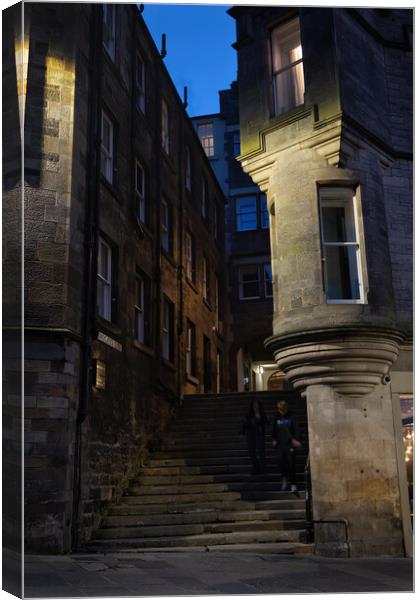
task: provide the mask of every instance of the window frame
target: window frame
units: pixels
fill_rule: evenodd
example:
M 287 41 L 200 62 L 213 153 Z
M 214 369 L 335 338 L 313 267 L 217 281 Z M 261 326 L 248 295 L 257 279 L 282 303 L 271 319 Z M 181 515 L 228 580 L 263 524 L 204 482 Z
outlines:
M 203 220 L 207 223 L 209 219 L 209 208 L 208 189 L 208 185 L 207 181 L 203 176 L 201 184 L 201 215 Z
M 264 294 L 265 298 L 273 298 L 273 284 L 272 267 L 271 262 L 268 263 L 266 262 L 262 264 L 263 272 L 264 290 Z M 266 269 L 267 265 L 270 269 L 270 279 L 268 280 L 266 276 Z M 267 284 L 268 282 L 271 286 L 271 293 L 270 295 L 267 291 Z
M 175 324 L 174 313 L 174 303 L 165 296 L 164 295 L 162 309 L 163 313 L 162 318 L 162 358 L 168 362 L 174 363 L 174 328 Z
M 187 376 L 194 377 L 196 376 L 196 326 L 191 320 L 187 319 L 186 336 L 186 372 Z
M 146 79 L 145 74 L 145 62 L 139 51 L 136 54 L 135 83 L 136 97 L 136 108 L 145 115 L 146 109 L 146 87 L 145 83 Z M 141 81 L 139 81 L 138 76 L 139 71 L 138 66 L 140 63 L 142 66 L 141 71 L 142 75 L 141 77 Z
M 116 154 L 115 149 L 115 123 L 104 108 L 102 108 L 101 115 L 101 151 L 100 170 L 101 174 L 110 185 L 114 185 L 115 181 L 114 173 L 115 171 L 115 158 Z M 110 149 L 104 145 L 104 120 L 108 123 L 110 132 L 109 136 L 110 140 Z M 108 167 L 103 167 L 104 157 L 106 161 L 106 165 L 111 165 Z
M 151 333 L 150 329 L 151 319 L 150 310 L 151 312 L 150 289 L 151 283 L 150 278 L 137 268 L 135 276 L 136 293 L 134 307 L 134 338 L 139 343 L 151 347 Z M 142 315 L 142 336 L 139 335 L 139 329 L 138 325 L 139 315 Z M 138 302 L 139 298 L 137 285 L 140 283 L 140 303 Z
M 215 147 L 214 140 L 215 142 L 214 133 L 214 122 L 206 122 L 204 123 L 198 123 L 197 128 L 197 133 L 204 151 L 208 159 L 210 160 L 215 158 Z M 199 130 L 209 126 L 211 129 L 211 135 L 201 135 Z
M 142 164 L 139 159 L 135 159 L 135 184 L 136 206 L 136 212 L 137 216 L 142 223 L 147 224 L 147 216 L 146 195 L 145 191 L 146 181 L 146 177 L 145 170 Z M 142 177 L 141 193 L 138 187 L 138 173 L 139 169 L 141 171 Z
M 186 243 L 186 277 L 188 281 L 195 284 L 196 280 L 196 255 L 195 240 L 191 233 L 187 231 L 185 235 Z
M 239 264 L 238 267 L 238 285 L 239 299 L 247 301 L 250 300 L 260 300 L 262 296 L 261 295 L 261 283 L 260 264 Z M 256 274 L 257 272 L 258 279 L 246 282 L 242 281 L 242 271 L 247 268 L 255 268 Z M 244 282 L 245 285 L 250 283 L 253 284 L 258 283 L 258 296 L 245 296 L 243 292 Z
M 305 94 L 306 90 L 305 81 L 305 75 L 303 65 L 303 55 L 301 37 L 301 33 L 300 20 L 298 15 L 296 15 L 286 21 L 280 23 L 273 27 L 270 32 L 270 65 L 271 71 L 270 78 L 272 87 L 273 107 L 273 113 L 275 117 L 278 117 L 286 114 L 290 111 L 305 104 Z M 277 78 L 288 71 L 290 71 L 301 64 L 302 66 L 302 73 L 303 85 L 302 102 L 293 104 L 285 107 L 282 111 L 279 106 L 279 102 L 277 88 Z M 292 26 L 294 22 L 297 22 L 297 29 L 299 36 L 299 45 L 301 58 L 289 63 L 285 66 L 276 69 L 274 65 L 275 61 L 274 56 L 276 45 L 274 40 L 275 36 L 282 37 L 278 32 L 284 31 L 287 28 Z
M 115 4 L 104 3 L 102 9 L 102 16 L 103 38 L 103 46 L 107 53 L 110 59 L 115 63 L 116 57 L 116 31 L 117 13 Z M 111 47 L 106 43 L 105 38 L 105 33 L 110 28 L 105 18 L 109 10 L 113 16 L 112 21 L 112 25 L 110 33 Z
M 113 251 L 112 246 L 101 236 L 99 236 L 97 266 L 97 298 L 99 298 L 101 291 L 104 295 L 102 300 L 104 308 L 103 314 L 101 314 L 99 301 L 97 301 L 97 313 L 99 317 L 109 322 L 112 322 L 113 313 L 112 308 L 112 297 L 114 278 Z M 109 278 L 107 279 L 101 274 L 102 256 L 101 246 L 107 248 L 107 273 L 109 273 Z
M 206 256 L 204 254 L 202 260 L 202 276 L 203 274 L 202 283 L 202 292 L 203 298 L 208 304 L 210 301 L 210 294 L 211 290 L 210 283 L 210 277 L 209 262 Z
M 167 101 L 162 97 L 161 104 L 161 144 L 163 149 L 168 157 L 170 153 L 170 134 L 169 127 L 170 129 L 169 118 L 169 107 Z
M 236 197 L 235 202 L 235 218 L 236 232 L 240 232 L 240 233 L 244 232 L 255 231 L 259 229 L 258 224 L 258 214 L 257 210 L 258 206 L 257 200 L 258 202 L 257 194 L 249 194 L 245 195 Z M 255 227 L 249 228 L 239 228 L 239 219 L 242 214 L 253 214 L 255 219 Z M 250 211 L 239 213 L 238 208 L 240 201 L 248 200 L 253 198 L 254 202 L 254 210 Z
M 349 186 L 318 186 L 318 203 L 320 230 L 320 238 L 322 269 L 325 296 L 327 304 L 365 304 L 365 289 L 363 277 L 361 237 L 360 235 L 356 194 L 354 188 Z M 356 273 L 358 278 L 359 298 L 337 299 L 328 298 L 327 257 L 324 249 L 328 247 L 354 247 L 356 250 Z M 345 219 L 347 214 L 346 207 L 349 210 L 353 220 L 355 241 L 349 242 L 328 242 L 324 241 L 324 230 L 325 226 L 323 222 L 322 208 L 325 206 L 335 207 L 343 206 L 345 213 Z
M 169 255 L 173 255 L 172 220 L 172 207 L 166 199 L 161 199 L 161 221 L 160 225 L 161 229 L 161 248 Z M 164 240 L 167 242 L 164 245 Z

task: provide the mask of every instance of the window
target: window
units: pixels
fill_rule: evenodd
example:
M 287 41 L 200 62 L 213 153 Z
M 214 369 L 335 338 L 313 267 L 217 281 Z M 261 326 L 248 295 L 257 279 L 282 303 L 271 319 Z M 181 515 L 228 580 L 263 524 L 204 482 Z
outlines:
M 135 82 L 136 86 L 136 105 L 139 110 L 144 113 L 145 111 L 145 65 L 143 60 L 139 54 L 137 54 L 136 59 L 136 69 L 135 74 L 136 78 Z
M 108 54 L 113 61 L 115 60 L 116 32 L 116 9 L 115 5 L 109 4 L 103 4 L 103 44 Z
M 202 218 L 207 221 L 208 219 L 208 192 L 207 183 L 203 178 L 202 180 L 201 201 L 201 210 Z
M 209 301 L 210 295 L 210 278 L 209 267 L 207 258 L 203 255 L 203 280 L 202 284 L 203 288 L 203 298 L 207 301 Z
M 191 156 L 189 147 L 186 148 L 185 157 L 185 186 L 190 192 L 191 190 Z
M 161 246 L 168 254 L 172 254 L 172 217 L 171 208 L 165 200 L 162 200 L 161 207 Z
M 166 153 L 169 154 L 169 117 L 168 106 L 165 100 L 162 99 L 161 118 L 161 125 L 162 147 Z
M 97 290 L 97 308 L 99 316 L 108 321 L 112 321 L 112 250 L 109 244 L 105 242 L 102 238 L 99 238 L 98 257 Z
M 169 361 L 173 362 L 174 358 L 174 306 L 172 302 L 165 298 L 164 297 L 163 304 L 163 310 L 162 333 L 162 354 L 163 358 Z
M 206 155 L 209 159 L 214 157 L 214 144 L 213 127 L 213 123 L 207 123 L 205 124 L 198 124 L 198 135 Z
M 239 295 L 240 299 L 255 299 L 260 297 L 260 276 L 259 269 L 258 265 L 244 265 L 239 267 Z
M 274 104 L 275 114 L 279 115 L 291 109 L 304 103 L 304 76 L 300 35 L 299 19 L 297 18 L 275 28 L 272 32 L 271 40 L 272 42 L 272 71 L 274 95 Z
M 327 301 L 338 303 L 343 302 L 361 302 L 363 297 L 360 258 L 360 250 L 357 227 L 356 207 L 352 189 L 346 188 L 320 188 L 319 194 L 320 200 L 321 234 L 324 274 Z
M 144 223 L 146 223 L 146 212 L 145 189 L 145 173 L 143 168 L 140 162 L 136 160 L 135 173 L 135 190 L 136 194 L 137 214 L 138 218 Z
M 267 199 L 265 194 L 264 194 L 260 196 L 260 216 L 261 228 L 264 229 L 268 229 L 269 227 L 269 218 L 267 206 Z
M 273 295 L 272 271 L 271 263 L 266 263 L 263 265 L 264 273 L 264 292 L 266 297 L 272 297 Z
M 192 237 L 190 233 L 186 233 L 186 276 L 191 282 L 195 282 L 196 268 L 195 243 L 194 239 Z
M 239 132 L 235 132 L 233 135 L 233 153 L 234 157 L 236 157 L 240 155 L 240 134 Z
M 186 371 L 188 375 L 196 376 L 196 332 L 195 325 L 191 321 L 187 321 L 187 332 L 186 355 Z
M 114 129 L 112 121 L 109 118 L 104 111 L 102 111 L 101 128 L 101 173 L 109 183 L 113 184 L 114 162 Z
M 139 272 L 137 272 L 136 279 L 135 313 L 135 321 L 134 325 L 135 333 L 135 339 L 141 343 L 148 345 L 150 345 L 150 321 L 151 323 L 150 314 L 151 307 L 150 298 L 150 279 Z
M 238 231 L 246 231 L 253 230 L 257 229 L 256 199 L 255 196 L 244 196 L 236 199 L 236 222 Z

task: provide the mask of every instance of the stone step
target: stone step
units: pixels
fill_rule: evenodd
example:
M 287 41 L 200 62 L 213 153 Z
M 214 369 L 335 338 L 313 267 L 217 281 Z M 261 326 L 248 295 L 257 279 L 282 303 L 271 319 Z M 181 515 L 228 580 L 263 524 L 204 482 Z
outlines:
M 128 495 L 124 496 L 124 503 L 133 504 L 156 504 L 157 498 L 158 498 L 165 503 L 173 504 L 178 502 L 183 503 L 211 502 L 216 500 L 239 500 L 241 496 L 240 492 L 236 492 L 219 491 L 219 492 L 206 494 L 200 493 L 165 495 L 163 498 L 160 494 L 154 495 Z M 159 502 L 160 505 L 163 502 Z
M 161 496 L 163 500 L 167 495 L 186 494 L 196 494 L 201 493 L 206 494 L 211 493 L 231 491 L 238 491 L 243 492 L 254 491 L 257 493 L 264 491 L 281 491 L 281 481 L 265 481 L 251 480 L 249 481 L 234 481 L 223 483 L 199 483 L 163 485 L 152 484 L 132 485 L 128 491 L 128 495 L 133 496 L 150 496 L 154 495 Z
M 289 521 L 299 520 L 300 521 L 305 519 L 305 511 L 302 509 L 297 509 L 264 511 L 262 510 L 222 511 L 214 509 L 212 510 L 205 510 L 179 514 L 168 514 L 164 513 L 131 515 L 117 515 L 104 517 L 101 523 L 101 527 L 126 527 L 152 525 L 166 525 L 204 523 L 229 522 L 242 521 L 268 521 L 271 519 Z
M 149 460 L 146 464 L 145 468 L 152 468 L 156 467 L 160 468 L 176 466 L 189 467 L 195 467 L 201 469 L 208 467 L 215 468 L 222 467 L 226 469 L 226 472 L 234 472 L 238 466 L 250 468 L 250 462 L 249 455 L 241 455 L 243 456 L 229 457 L 229 463 L 225 456 L 208 457 L 204 456 L 199 458 L 171 459 L 166 458 Z M 266 464 L 267 470 L 273 469 L 277 469 L 277 465 L 275 457 L 267 457 Z M 296 458 L 297 465 L 302 464 L 306 464 L 306 455 L 298 452 Z
M 86 545 L 91 549 L 101 550 L 106 546 L 110 552 L 110 549 L 155 547 L 168 548 L 175 546 L 182 547 L 190 547 L 207 545 L 234 544 L 239 543 L 246 544 L 253 543 L 282 542 L 286 541 L 293 542 L 303 542 L 306 532 L 303 528 L 294 530 L 262 531 L 217 533 L 206 533 L 182 536 L 170 536 L 166 535 L 157 537 L 126 538 L 113 539 L 111 543 L 109 539 L 94 539 Z
M 190 536 L 208 533 L 232 533 L 245 531 L 249 532 L 278 531 L 285 531 L 300 530 L 304 528 L 304 521 L 300 520 L 278 521 L 274 520 L 270 521 L 252 520 L 254 521 L 239 521 L 219 523 L 209 522 L 203 522 L 195 524 L 190 524 L 168 525 L 170 524 L 124 527 L 114 527 L 102 528 L 96 531 L 94 535 L 94 539 L 101 539 L 142 538 L 168 536 Z
M 233 512 L 257 510 L 304 510 L 304 500 L 290 494 L 286 497 L 279 500 L 246 501 L 237 499 L 232 501 L 219 499 L 208 501 L 201 501 L 199 505 L 193 502 L 176 502 L 151 504 L 133 503 L 122 503 L 117 506 L 111 507 L 109 511 L 109 515 L 139 515 L 162 514 L 190 514 L 194 512 L 201 512 L 207 510 L 216 510 L 220 511 Z
M 145 486 L 150 485 L 182 485 L 195 484 L 218 483 L 254 483 L 259 484 L 272 482 L 277 484 L 282 481 L 282 476 L 277 473 L 266 473 L 262 475 L 255 475 L 251 474 L 247 471 L 243 472 L 206 474 L 193 474 L 189 475 L 179 474 L 163 474 L 154 472 L 146 474 L 142 474 L 133 481 L 133 485 L 141 485 Z
M 144 467 L 141 471 L 138 479 L 145 477 L 195 477 L 206 476 L 227 477 L 231 476 L 235 478 L 238 477 L 274 477 L 275 480 L 279 475 L 277 466 L 269 465 L 263 476 L 251 475 L 251 465 L 249 462 L 239 465 L 208 465 L 193 467 Z M 297 466 L 303 472 L 303 464 L 298 463 Z
M 178 458 L 183 458 L 188 461 L 190 459 L 196 459 L 223 458 L 227 464 L 231 464 L 231 459 L 236 458 L 246 458 L 249 460 L 248 450 L 245 448 L 234 448 L 227 450 L 216 447 L 211 448 L 183 449 L 174 448 L 170 450 L 164 448 L 156 453 L 155 457 L 164 459 L 169 457 Z M 275 452 L 272 450 L 267 448 L 266 455 L 268 459 L 275 460 Z M 306 452 L 305 447 L 296 453 L 297 456 L 306 456 Z

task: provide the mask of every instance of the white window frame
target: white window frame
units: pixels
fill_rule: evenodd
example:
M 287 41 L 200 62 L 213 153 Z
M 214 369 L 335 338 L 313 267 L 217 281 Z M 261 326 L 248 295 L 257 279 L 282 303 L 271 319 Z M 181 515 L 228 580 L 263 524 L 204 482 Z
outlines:
M 135 189 L 137 204 L 137 215 L 140 220 L 144 223 L 146 223 L 146 212 L 145 189 L 145 172 L 143 167 L 140 161 L 136 159 L 135 168 Z M 138 174 L 140 170 L 141 176 L 141 186 L 139 190 L 139 183 Z
M 98 247 L 98 257 L 97 280 L 97 289 L 98 299 L 101 298 L 101 302 L 97 302 L 98 309 L 98 315 L 102 318 L 110 322 L 112 321 L 112 280 L 113 276 L 112 269 L 112 247 L 100 236 Z M 102 257 L 102 247 L 106 248 L 106 272 L 108 277 L 102 275 L 103 270 Z M 103 307 L 103 312 L 101 312 L 100 308 L 101 304 Z
M 169 110 L 167 102 L 162 98 L 161 111 L 161 132 L 162 140 L 161 138 L 162 147 L 167 155 L 169 155 L 170 140 L 169 139 Z
M 102 110 L 101 125 L 101 173 L 110 184 L 113 184 L 114 160 L 114 125 L 111 119 L 106 114 L 105 110 Z M 106 121 L 109 127 L 109 147 L 105 146 L 104 133 L 104 125 Z
M 199 137 L 206 156 L 210 159 L 215 157 L 214 138 L 214 123 L 210 122 L 198 124 L 197 131 Z
M 319 187 L 319 212 L 321 236 L 321 242 L 323 269 L 325 285 L 325 294 L 327 304 L 365 304 L 361 256 L 358 216 L 356 204 L 356 198 L 353 189 L 348 187 Z M 328 247 L 356 247 L 356 263 L 359 292 L 359 299 L 331 299 L 327 297 L 327 261 L 324 249 Z M 323 206 L 338 207 L 343 207 L 349 211 L 354 222 L 355 241 L 349 242 L 328 242 L 324 241 L 324 228 L 322 214 L 322 210 Z
M 185 158 L 186 162 L 185 167 L 185 186 L 187 190 L 191 191 L 191 155 L 189 147 L 187 145 L 186 149 Z
M 135 314 L 135 339 L 139 342 L 145 344 L 145 282 L 144 277 L 137 273 L 136 278 L 136 291 Z
M 141 55 L 137 52 L 136 59 L 136 69 L 135 73 L 136 93 L 136 105 L 138 109 L 143 113 L 145 113 L 145 100 L 146 96 L 145 79 L 145 64 L 143 59 Z M 139 79 L 139 67 L 141 64 L 141 74 Z
M 271 263 L 263 263 L 263 271 L 264 285 L 264 289 L 265 297 L 268 298 L 272 298 L 273 296 L 273 282 L 272 271 L 272 267 Z M 266 275 L 266 266 L 270 267 L 271 278 L 269 281 Z M 272 293 L 270 295 L 267 291 L 267 283 L 270 282 L 271 284 Z
M 115 61 L 116 53 L 116 6 L 113 4 L 109 4 L 105 3 L 107 4 L 103 4 L 103 45 L 107 53 L 112 60 Z M 110 21 L 109 23 L 108 15 L 111 15 Z
M 302 50 L 301 43 L 294 48 L 297 52 L 298 58 L 280 67 L 275 67 L 275 58 L 276 50 L 279 40 L 283 40 L 297 35 L 300 43 L 300 27 L 299 17 L 294 18 L 274 28 L 271 33 L 271 50 L 272 72 L 272 80 L 274 99 L 274 111 L 275 115 L 279 115 L 284 114 L 290 110 L 304 104 L 305 85 L 304 76 Z M 287 91 L 290 99 L 292 92 L 290 88 L 292 78 L 292 83 L 295 87 L 295 91 L 298 86 L 298 79 L 302 78 L 302 98 L 295 98 L 288 104 L 284 106 L 280 106 L 280 100 L 278 96 L 278 80 L 283 77 L 283 84 L 287 87 Z M 289 80 L 285 81 L 288 74 Z
M 169 206 L 165 199 L 160 202 L 162 207 L 161 226 L 161 245 L 164 250 L 169 254 L 171 250 L 170 245 L 170 211 Z
M 260 270 L 259 265 L 251 264 L 242 264 L 244 265 L 239 265 L 238 270 L 239 292 L 239 296 L 240 300 L 255 300 L 261 298 L 260 283 L 261 283 Z M 258 285 L 259 294 L 256 296 L 244 296 L 244 285 L 251 283 L 252 284 L 257 283 Z M 257 274 L 257 279 L 250 281 L 244 282 L 242 278 L 243 271 L 247 269 L 254 268 Z

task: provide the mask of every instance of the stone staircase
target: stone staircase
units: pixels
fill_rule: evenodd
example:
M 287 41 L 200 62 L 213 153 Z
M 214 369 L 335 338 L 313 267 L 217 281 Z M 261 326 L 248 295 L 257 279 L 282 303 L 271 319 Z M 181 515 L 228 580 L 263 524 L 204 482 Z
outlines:
M 305 506 L 303 487 L 303 472 L 307 451 L 306 402 L 290 392 L 258 392 L 270 422 L 266 432 L 267 469 L 265 475 L 252 475 L 245 438 L 241 433 L 242 420 L 255 393 L 244 393 L 194 396 L 186 397 L 170 433 L 160 451 L 153 453 L 118 505 L 112 508 L 89 543 L 88 548 L 95 551 L 111 551 L 131 549 L 142 551 L 201 549 L 210 550 L 245 550 L 287 553 L 310 551 L 311 547 L 306 545 Z M 271 423 L 276 401 L 285 397 L 300 426 L 305 447 L 297 456 L 298 494 L 282 491 L 271 444 Z

